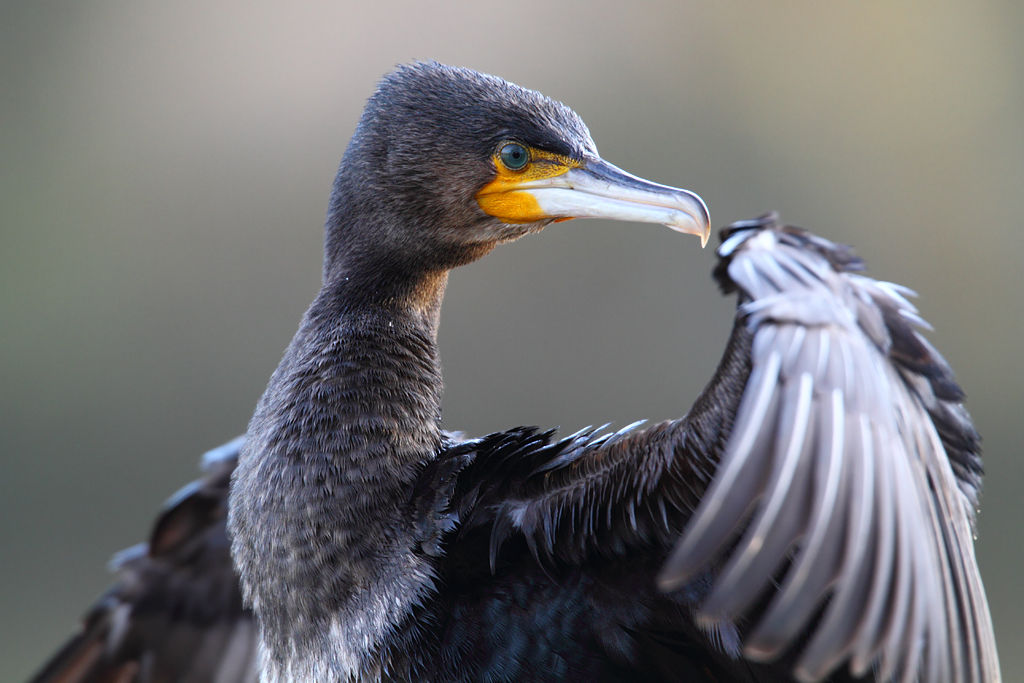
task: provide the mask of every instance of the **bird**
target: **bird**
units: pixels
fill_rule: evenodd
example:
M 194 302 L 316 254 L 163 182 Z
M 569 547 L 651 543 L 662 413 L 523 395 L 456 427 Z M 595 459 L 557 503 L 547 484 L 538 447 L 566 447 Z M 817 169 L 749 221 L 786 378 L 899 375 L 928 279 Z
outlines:
M 590 217 L 663 224 L 708 242 L 711 224 L 706 206 L 695 193 L 642 180 L 601 159 L 588 129 L 574 110 L 539 93 L 462 67 L 415 61 L 385 75 L 368 102 L 338 169 L 326 215 L 323 283 L 256 408 L 246 434 L 204 456 L 204 476 L 165 503 L 148 542 L 115 557 L 116 584 L 88 613 L 81 629 L 33 679 L 33 683 L 193 681 L 286 683 L 360 681 L 616 681 L 779 682 L 862 681 L 999 682 L 996 640 L 972 544 L 982 480 L 981 444 L 949 365 L 920 331 L 927 328 L 905 287 L 868 278 L 852 249 L 786 224 L 773 212 L 722 228 L 713 278 L 723 293 L 738 297 L 734 325 L 719 365 L 693 406 L 676 420 L 584 429 L 566 437 L 537 427 L 519 427 L 474 438 L 442 429 L 442 381 L 436 338 L 448 272 L 555 222 Z

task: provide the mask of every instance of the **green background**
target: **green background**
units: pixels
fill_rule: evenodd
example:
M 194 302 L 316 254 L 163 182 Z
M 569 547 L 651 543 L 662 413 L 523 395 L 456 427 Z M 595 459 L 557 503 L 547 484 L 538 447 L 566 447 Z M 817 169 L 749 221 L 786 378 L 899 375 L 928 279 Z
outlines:
M 323 214 L 336 165 L 376 80 L 397 62 L 430 58 L 490 72 L 562 100 L 583 115 L 605 159 L 638 175 L 696 191 L 708 202 L 715 227 L 777 208 L 785 220 L 858 247 L 875 275 L 919 290 L 921 310 L 937 329 L 930 337 L 955 367 L 984 440 L 988 476 L 977 545 L 1008 681 L 1024 680 L 1022 433 L 1024 236 L 1024 5 L 1019 2 L 770 2 L 518 3 L 171 2 L 7 0 L 0 13 L 0 681 L 21 681 L 59 644 L 109 579 L 103 566 L 110 554 L 143 538 L 159 502 L 194 475 L 198 454 L 244 431 L 252 408 L 319 284 Z M 526 423 L 574 430 L 588 424 L 681 416 L 713 370 L 731 322 L 733 301 L 719 297 L 709 277 L 715 256 L 696 241 L 659 226 L 573 221 L 505 248 L 452 274 L 439 337 L 447 384 L 445 426 L 476 434 Z

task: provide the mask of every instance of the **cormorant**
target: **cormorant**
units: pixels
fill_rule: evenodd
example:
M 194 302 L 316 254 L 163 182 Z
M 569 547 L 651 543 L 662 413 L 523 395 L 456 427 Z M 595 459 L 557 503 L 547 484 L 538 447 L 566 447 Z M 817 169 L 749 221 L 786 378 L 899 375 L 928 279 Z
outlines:
M 720 365 L 691 410 L 681 419 L 609 433 L 591 428 L 564 438 L 527 426 L 468 440 L 441 430 L 441 377 L 435 336 L 448 271 L 550 223 L 577 217 L 602 217 L 667 224 L 708 240 L 709 214 L 696 194 L 638 179 L 601 160 L 584 122 L 564 105 L 491 76 L 433 63 L 415 63 L 388 74 L 371 97 L 338 170 L 326 222 L 324 282 L 255 411 L 246 436 L 207 456 L 208 475 L 173 499 L 158 521 L 147 550 L 128 551 L 117 564 L 122 580 L 87 617 L 85 627 L 35 681 L 245 681 L 259 674 L 265 683 L 368 681 L 852 681 L 992 682 L 1000 677 L 991 622 L 973 550 L 972 530 L 981 477 L 979 441 L 947 363 L 914 328 L 924 326 L 902 287 L 866 278 L 852 251 L 766 216 L 724 228 L 715 278 L 724 292 L 738 292 L 736 322 Z M 244 600 L 259 621 L 260 643 L 231 573 L 228 537 Z

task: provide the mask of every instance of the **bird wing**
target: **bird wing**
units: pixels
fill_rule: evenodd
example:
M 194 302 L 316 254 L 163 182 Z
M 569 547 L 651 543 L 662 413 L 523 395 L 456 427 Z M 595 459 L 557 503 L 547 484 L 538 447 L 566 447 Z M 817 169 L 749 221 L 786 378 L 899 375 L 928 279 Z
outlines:
M 717 558 L 721 569 L 699 615 L 709 623 L 736 621 L 753 614 L 753 626 L 742 646 L 746 657 L 764 661 L 779 657 L 812 622 L 809 641 L 798 657 L 796 673 L 801 681 L 819 681 L 847 659 L 855 676 L 875 670 L 879 680 L 996 682 L 1000 677 L 992 625 L 973 549 L 973 526 L 981 473 L 978 438 L 947 363 L 914 328 L 927 326 L 907 299 L 909 290 L 849 272 L 860 263 L 845 249 L 795 228 L 780 227 L 771 215 L 732 226 L 720 248 L 719 281 L 742 294 L 737 321 L 753 334 L 750 371 L 728 443 L 713 478 L 660 576 L 663 587 L 676 587 Z
M 206 683 L 254 683 L 257 679 L 256 659 L 257 629 L 251 612 L 245 609 L 231 562 L 225 527 L 228 485 L 243 439 L 239 438 L 203 456 L 204 476 L 180 490 L 165 505 L 154 525 L 149 542 L 120 552 L 111 563 L 118 580 L 85 615 L 80 630 L 51 659 L 29 683 L 148 683 L 156 681 Z
M 725 289 L 741 293 L 737 322 L 717 372 L 686 418 L 641 428 L 638 424 L 604 436 L 592 428 L 557 441 L 552 432 L 522 429 L 487 436 L 450 450 L 447 471 L 459 473 L 450 499 L 449 522 L 465 531 L 491 524 L 491 565 L 505 540 L 521 533 L 537 560 L 587 566 L 595 558 L 668 558 L 656 579 L 668 597 L 684 595 L 698 605 L 697 618 L 720 649 L 758 661 L 789 661 L 800 681 L 820 681 L 848 661 L 853 676 L 875 673 L 878 680 L 989 682 L 1000 678 L 991 621 L 973 550 L 973 521 L 982 474 L 977 437 L 947 363 L 915 329 L 925 324 L 908 301 L 909 290 L 852 273 L 860 263 L 848 249 L 765 217 L 727 230 L 716 275 Z

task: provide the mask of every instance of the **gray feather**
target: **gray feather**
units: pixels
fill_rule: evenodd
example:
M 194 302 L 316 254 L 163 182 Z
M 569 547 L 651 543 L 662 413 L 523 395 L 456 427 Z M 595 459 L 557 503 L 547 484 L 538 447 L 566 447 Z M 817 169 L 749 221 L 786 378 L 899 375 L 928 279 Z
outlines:
M 726 234 L 720 254 L 728 281 L 741 292 L 738 322 L 752 331 L 751 372 L 719 468 L 665 567 L 677 586 L 713 561 L 722 568 L 699 615 L 705 625 L 755 619 L 743 645 L 744 656 L 760 661 L 772 660 L 798 644 L 796 675 L 801 681 L 819 682 L 846 661 L 856 677 L 875 671 L 878 680 L 977 683 L 1000 680 L 992 626 L 973 550 L 972 525 L 980 479 L 976 436 L 944 359 L 912 327 L 928 327 L 909 300 L 913 291 L 849 272 L 856 264 L 849 251 L 794 228 L 780 227 L 768 216 L 760 224 L 748 222 Z M 795 639 L 822 614 L 803 646 Z M 771 599 L 761 612 L 751 612 L 766 593 Z

